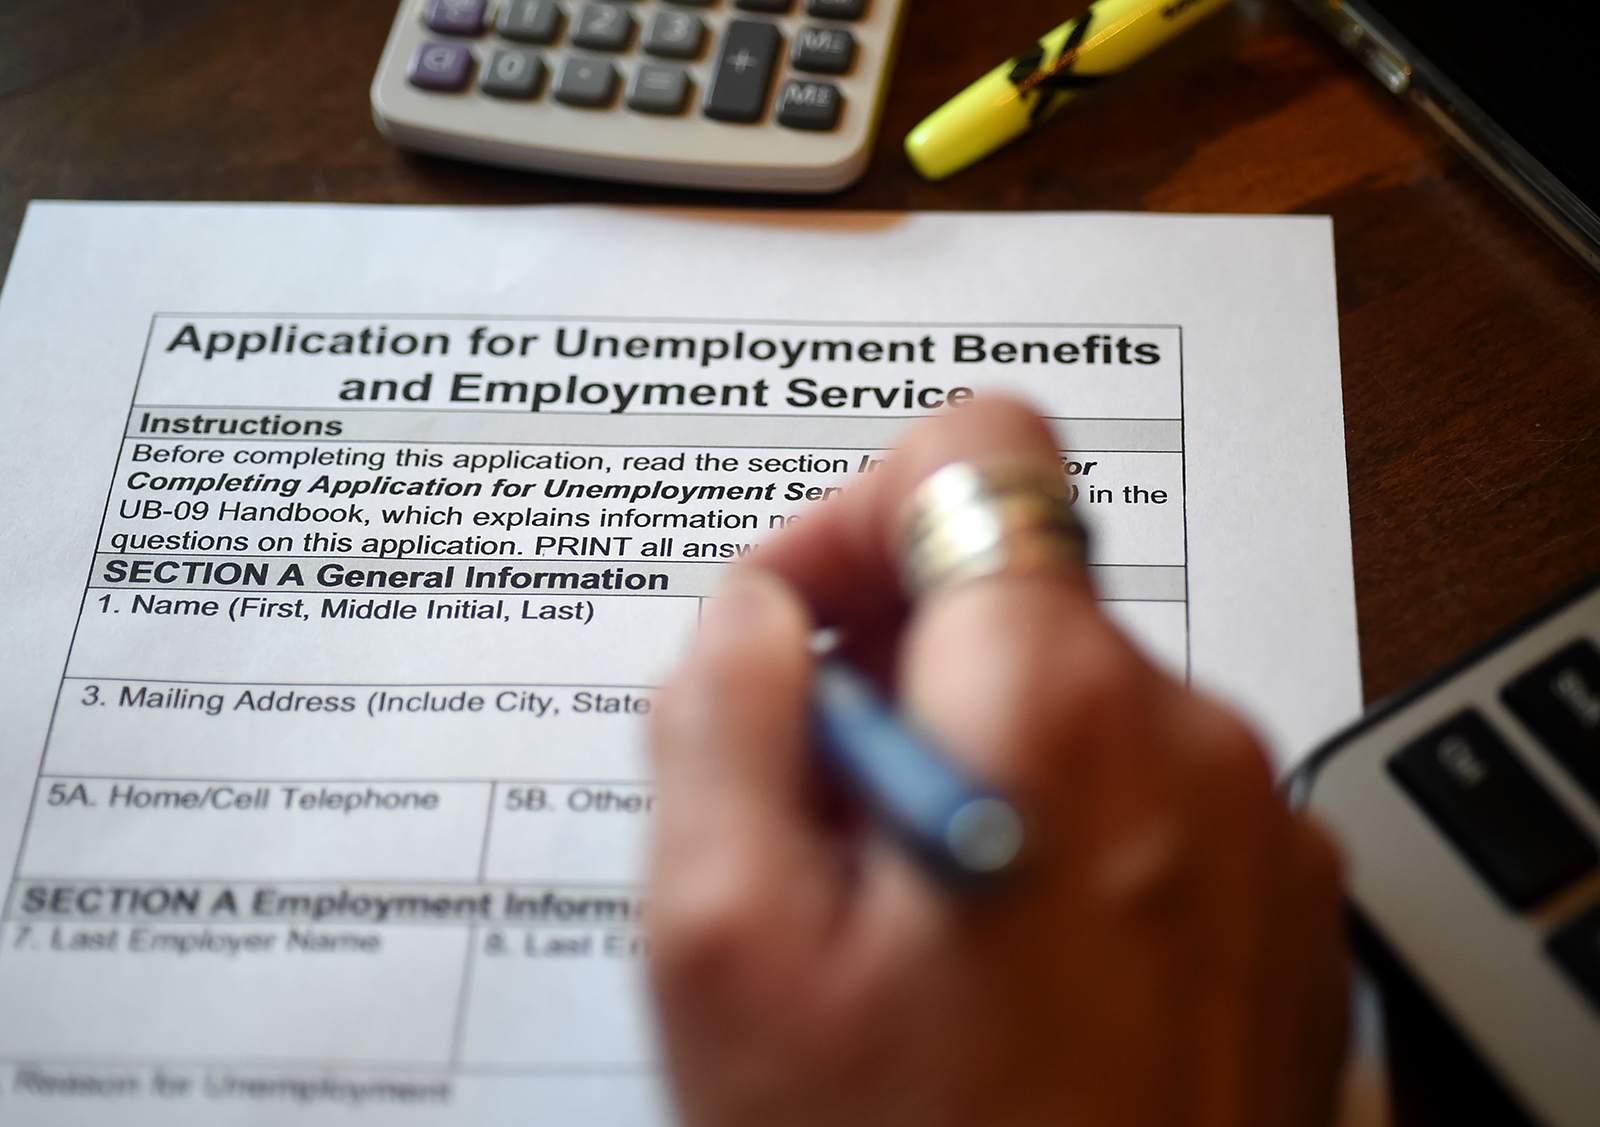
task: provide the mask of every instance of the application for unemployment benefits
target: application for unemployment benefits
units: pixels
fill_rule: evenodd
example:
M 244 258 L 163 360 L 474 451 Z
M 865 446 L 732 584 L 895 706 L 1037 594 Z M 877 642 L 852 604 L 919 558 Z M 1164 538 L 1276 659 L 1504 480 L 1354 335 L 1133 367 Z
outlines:
M 654 688 L 689 639 L 722 568 L 876 466 L 908 422 L 998 388 L 1028 397 L 1055 423 L 1076 508 L 1094 535 L 1094 580 L 1111 613 L 1170 671 L 1233 695 L 1291 755 L 1358 706 L 1326 225 L 1317 221 L 1030 217 L 866 217 L 822 227 L 758 217 L 659 216 L 580 209 L 508 212 L 56 205 L 31 214 L 0 309 L 8 395 L 30 426 L 6 451 L 8 642 L 0 835 L 9 865 L 0 952 L 0 1115 L 8 1122 L 344 1122 L 356 1108 L 387 1122 L 649 1124 L 668 1119 L 644 979 L 644 874 L 654 796 L 641 740 Z M 1210 278 L 1210 252 L 1245 262 L 1232 280 Z

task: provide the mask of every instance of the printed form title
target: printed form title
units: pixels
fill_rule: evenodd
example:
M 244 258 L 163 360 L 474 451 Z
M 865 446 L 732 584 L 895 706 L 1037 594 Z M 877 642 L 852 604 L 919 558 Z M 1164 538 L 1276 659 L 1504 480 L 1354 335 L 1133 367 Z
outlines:
M 251 328 L 180 325 L 163 347 L 166 354 L 231 365 L 272 357 L 400 359 L 424 369 L 406 376 L 340 379 L 338 400 L 504 409 L 601 411 L 723 409 L 850 409 L 894 413 L 932 410 L 971 399 L 974 389 L 945 379 L 938 384 L 900 374 L 933 365 L 1149 366 L 1161 363 L 1161 346 L 1130 329 L 1128 335 L 1102 329 L 1065 340 L 1059 327 L 1043 330 L 1011 329 L 999 340 L 992 331 L 853 335 L 830 325 L 825 336 L 806 332 L 807 325 L 767 326 L 700 331 L 618 331 L 585 324 L 540 326 L 540 332 L 500 331 L 485 323 L 461 330 L 393 331 L 384 323 L 315 329 L 286 321 Z M 512 372 L 445 371 L 474 360 L 516 366 Z M 651 382 L 616 377 L 640 362 L 651 369 Z M 730 365 L 738 367 L 738 382 L 708 382 L 731 374 Z M 858 380 L 834 382 L 845 365 Z

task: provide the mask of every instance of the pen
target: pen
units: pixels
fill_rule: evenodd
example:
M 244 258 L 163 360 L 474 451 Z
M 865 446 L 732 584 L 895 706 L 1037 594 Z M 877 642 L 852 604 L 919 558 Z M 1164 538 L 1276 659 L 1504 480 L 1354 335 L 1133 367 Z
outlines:
M 1023 844 L 1023 825 L 1013 805 L 955 768 L 943 752 L 899 717 L 866 676 L 838 657 L 820 658 L 812 688 L 812 723 L 820 754 L 837 778 L 919 859 L 943 876 L 969 881 L 995 876 L 1015 859 Z
M 913 166 L 927 179 L 940 180 L 970 165 L 1029 130 L 1074 97 L 1076 93 L 1128 67 L 1194 23 L 1231 2 L 1227 0 L 1096 0 L 1081 16 L 1052 30 L 1026 51 L 983 76 L 920 123 L 906 136 L 905 149 Z

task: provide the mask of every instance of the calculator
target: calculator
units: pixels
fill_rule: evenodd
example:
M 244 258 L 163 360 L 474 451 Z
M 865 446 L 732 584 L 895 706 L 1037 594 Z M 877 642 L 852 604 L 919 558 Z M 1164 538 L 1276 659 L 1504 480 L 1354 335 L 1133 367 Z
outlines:
M 482 162 L 576 175 L 692 187 L 785 192 L 830 192 L 850 185 L 866 170 L 883 101 L 905 0 L 402 0 L 370 91 L 377 126 L 399 146 Z
M 1525 1111 L 1551 1127 L 1600 1125 L 1600 797 L 1600 575 L 1574 593 L 1414 688 L 1383 704 L 1318 750 L 1291 781 L 1291 797 L 1321 819 L 1343 841 L 1348 865 L 1348 893 L 1355 912 L 1403 964 Z

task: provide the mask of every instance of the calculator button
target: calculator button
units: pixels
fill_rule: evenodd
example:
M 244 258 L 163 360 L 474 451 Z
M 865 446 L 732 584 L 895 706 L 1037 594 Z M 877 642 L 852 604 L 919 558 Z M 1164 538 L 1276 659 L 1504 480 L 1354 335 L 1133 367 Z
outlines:
M 789 81 L 783 88 L 778 98 L 776 116 L 778 122 L 786 127 L 811 130 L 832 130 L 838 122 L 842 101 L 838 88 L 829 83 L 802 81 Z
M 728 23 L 713 70 L 713 75 L 704 106 L 705 115 L 718 120 L 746 123 L 758 121 L 762 115 L 781 41 L 778 29 L 770 23 L 734 19 Z
M 1600 857 L 1575 824 L 1481 717 L 1469 709 L 1397 752 L 1387 763 L 1390 772 L 1505 901 L 1515 908 L 1530 907 L 1592 867 Z
M 735 6 L 743 10 L 768 13 L 787 13 L 792 5 L 792 0 L 735 0 Z
M 791 63 L 796 69 L 813 73 L 842 74 L 848 70 L 854 55 L 855 43 L 853 36 L 843 29 L 807 27 L 800 30 L 796 35 L 791 53 Z
M 806 0 L 806 14 L 816 17 L 846 20 L 859 20 L 865 12 L 866 0 Z
M 670 9 L 662 9 L 655 13 L 647 27 L 641 44 L 647 53 L 662 57 L 686 59 L 694 58 L 701 52 L 704 36 L 704 24 L 698 16 Z
M 632 15 L 620 5 L 611 3 L 586 3 L 579 12 L 571 36 L 571 42 L 577 46 L 594 50 L 620 51 L 626 48 L 632 35 L 634 24 Z
M 1596 905 L 1556 931 L 1546 942 L 1547 953 L 1579 984 L 1596 1006 L 1600 1006 L 1600 905 Z
M 425 42 L 418 47 L 409 64 L 407 74 L 411 83 L 419 88 L 438 91 L 458 91 L 466 85 L 471 73 L 472 55 L 465 46 L 457 43 Z
M 544 77 L 544 63 L 536 52 L 511 48 L 501 48 L 495 50 L 484 65 L 478 87 L 486 93 L 502 97 L 529 98 L 535 94 Z
M 637 111 L 660 114 L 677 114 L 683 111 L 689 95 L 689 82 L 687 73 L 682 68 L 653 64 L 646 64 L 639 67 L 629 84 L 626 95 L 627 106 Z
M 569 57 L 563 63 L 554 87 L 554 97 L 563 103 L 584 107 L 605 107 L 613 100 L 617 76 L 615 68 L 607 61 L 581 57 Z
M 425 25 L 437 33 L 476 36 L 482 31 L 486 0 L 429 0 L 424 17 Z
M 1595 798 L 1600 801 L 1600 653 L 1589 641 L 1579 641 L 1565 648 L 1509 684 L 1501 693 L 1504 702 Z
M 501 35 L 517 41 L 541 44 L 553 43 L 559 32 L 562 18 L 561 10 L 553 0 L 509 0 L 500 9 L 497 26 Z

